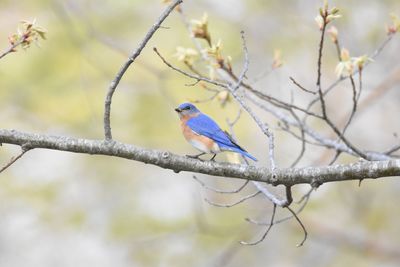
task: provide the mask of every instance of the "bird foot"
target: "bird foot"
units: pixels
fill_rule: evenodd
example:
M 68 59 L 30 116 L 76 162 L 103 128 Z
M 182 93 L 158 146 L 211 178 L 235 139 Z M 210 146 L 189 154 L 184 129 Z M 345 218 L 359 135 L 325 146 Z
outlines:
M 210 160 L 210 161 L 215 162 L 215 160 L 216 154 L 214 154 Z
M 201 153 L 203 154 L 193 155 L 186 155 L 186 157 L 194 159 L 197 159 L 201 161 L 205 161 L 199 157 L 205 153 Z

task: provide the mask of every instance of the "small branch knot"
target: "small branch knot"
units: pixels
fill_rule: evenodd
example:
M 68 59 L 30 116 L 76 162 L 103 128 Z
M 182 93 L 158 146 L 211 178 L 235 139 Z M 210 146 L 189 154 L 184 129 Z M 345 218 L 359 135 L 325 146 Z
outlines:
M 273 172 L 271 176 L 271 183 L 273 186 L 277 186 L 279 184 L 278 181 L 277 176 L 275 172 Z
M 164 151 L 162 154 L 162 158 L 165 159 L 169 158 L 170 157 L 170 153 L 168 151 Z

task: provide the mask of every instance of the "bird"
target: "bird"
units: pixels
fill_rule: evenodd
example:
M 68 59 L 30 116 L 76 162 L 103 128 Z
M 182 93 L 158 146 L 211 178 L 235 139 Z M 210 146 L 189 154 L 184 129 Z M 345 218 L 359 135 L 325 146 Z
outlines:
M 202 153 L 192 156 L 187 156 L 193 158 L 199 158 L 199 156 L 210 153 L 214 154 L 210 160 L 213 161 L 217 153 L 224 151 L 229 151 L 238 153 L 257 162 L 257 159 L 236 143 L 233 139 L 227 132 L 222 130 L 214 120 L 200 111 L 196 106 L 191 103 L 184 103 L 175 108 L 176 113 L 177 112 L 181 122 L 181 127 L 183 135 L 188 142 Z

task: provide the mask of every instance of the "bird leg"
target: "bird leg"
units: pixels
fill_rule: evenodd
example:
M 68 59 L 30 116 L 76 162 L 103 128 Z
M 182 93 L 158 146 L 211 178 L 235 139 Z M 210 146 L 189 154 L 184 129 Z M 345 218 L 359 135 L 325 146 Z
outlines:
M 214 158 L 215 158 L 217 154 L 214 154 L 210 160 L 211 161 L 215 161 Z
M 202 153 L 195 155 L 186 155 L 186 157 L 193 158 L 193 159 L 197 159 L 201 160 L 199 157 L 207 153 L 203 152 Z

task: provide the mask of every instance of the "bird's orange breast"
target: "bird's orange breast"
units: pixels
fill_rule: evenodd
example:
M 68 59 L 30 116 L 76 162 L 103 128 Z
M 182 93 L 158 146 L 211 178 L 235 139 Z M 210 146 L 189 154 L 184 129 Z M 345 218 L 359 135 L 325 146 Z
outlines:
M 203 152 L 210 153 L 215 153 L 219 152 L 219 147 L 217 143 L 213 140 L 211 138 L 195 133 L 188 125 L 187 127 L 187 122 L 190 118 L 190 116 L 182 116 L 181 119 L 181 126 L 183 135 L 187 141 L 193 145 L 196 148 Z

